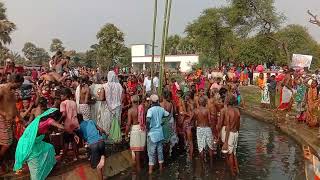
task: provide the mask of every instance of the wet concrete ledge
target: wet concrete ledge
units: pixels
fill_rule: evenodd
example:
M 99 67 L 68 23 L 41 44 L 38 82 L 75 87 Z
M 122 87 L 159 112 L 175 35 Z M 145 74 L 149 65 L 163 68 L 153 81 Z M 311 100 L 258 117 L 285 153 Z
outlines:
M 241 113 L 244 114 L 248 115 L 255 118 L 256 119 L 273 125 L 280 129 L 283 132 L 294 139 L 301 145 L 306 145 L 310 147 L 315 156 L 320 157 L 320 139 L 317 138 L 318 133 L 318 129 L 316 128 L 311 128 L 306 125 L 307 124 L 302 123 L 298 123 L 295 119 L 295 114 L 293 113 L 288 112 L 287 114 L 283 113 L 278 113 L 266 110 L 259 108 L 254 108 L 250 107 L 250 109 L 246 108 L 241 109 Z
M 132 164 L 131 151 L 127 150 L 124 150 L 124 151 L 113 154 L 108 157 L 107 158 L 105 164 L 105 169 L 104 173 L 105 177 L 111 177 L 116 175 L 126 170 L 132 166 Z M 97 173 L 96 170 L 92 169 L 90 166 L 89 162 L 84 162 L 74 167 L 70 170 L 62 174 L 55 176 L 51 176 L 46 179 L 51 180 L 80 180 L 78 179 L 85 180 L 94 180 L 98 179 Z
M 57 171 L 53 171 L 51 176 L 50 174 L 47 180 L 97 180 L 98 176 L 97 171 L 91 168 L 90 165 L 89 161 L 81 161 L 58 170 L 58 173 Z M 106 160 L 105 165 L 104 176 L 107 177 L 111 177 L 121 173 L 131 167 L 132 165 L 131 151 L 127 150 L 123 150 L 125 151 L 118 152 L 108 156 Z M 4 179 L 5 180 L 29 180 L 30 178 L 30 173 L 18 176 L 13 174 L 10 174 L 0 177 L 0 180 Z
M 132 163 L 131 155 L 131 151 L 127 150 L 124 150 L 124 151 L 113 154 L 106 158 L 104 174 L 107 177 L 111 177 L 116 175 L 126 170 L 131 167 Z M 67 171 L 62 174 L 54 176 L 51 176 L 46 179 L 51 180 L 80 180 L 78 179 L 85 180 L 94 180 L 98 179 L 98 176 L 97 171 L 91 168 L 89 162 L 85 162 L 73 167 L 68 171 Z

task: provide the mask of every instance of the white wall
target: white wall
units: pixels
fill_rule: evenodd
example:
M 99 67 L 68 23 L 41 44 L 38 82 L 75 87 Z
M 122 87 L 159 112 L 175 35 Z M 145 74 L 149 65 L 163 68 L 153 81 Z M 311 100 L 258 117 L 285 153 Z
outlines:
M 178 55 L 176 56 L 166 56 L 165 62 L 180 62 L 180 70 L 183 72 L 187 72 L 191 70 L 192 66 L 193 65 L 199 62 L 199 56 L 195 55 Z M 151 63 L 152 58 L 151 56 L 135 57 L 133 55 L 132 59 L 132 63 Z M 154 62 L 160 62 L 160 56 L 155 56 Z
M 146 54 L 146 49 L 145 47 L 147 46 L 143 45 L 132 45 L 131 47 L 131 51 L 132 57 L 137 56 L 145 56 Z

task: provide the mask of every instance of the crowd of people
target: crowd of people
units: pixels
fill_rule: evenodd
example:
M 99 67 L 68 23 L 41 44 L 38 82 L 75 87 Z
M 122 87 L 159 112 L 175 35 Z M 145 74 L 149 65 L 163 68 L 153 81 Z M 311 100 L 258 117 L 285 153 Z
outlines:
M 157 163 L 161 172 L 164 162 L 170 157 L 173 151 L 185 150 L 191 160 L 197 153 L 202 161 L 206 159 L 205 153 L 209 154 L 211 165 L 215 156 L 221 152 L 226 154 L 226 160 L 232 174 L 237 175 L 239 171 L 236 153 L 240 124 L 240 113 L 238 108 L 242 103 L 239 87 L 255 83 L 253 77 L 253 68 L 244 67 L 215 70 L 209 73 L 199 69 L 183 76 L 179 80 L 169 73 L 165 73 L 164 87 L 160 87 L 159 78 L 156 72 L 151 78 L 150 73 L 132 73 L 127 70 L 124 74 L 117 69 L 111 70 L 106 74 L 99 69 L 91 69 L 84 67 L 69 69 L 68 64 L 70 58 L 64 56 L 61 52 L 57 52 L 55 56 L 49 61 L 49 69 L 40 71 L 34 69 L 30 72 L 21 73 L 9 72 L 1 74 L 0 97 L 0 159 L 3 166 L 7 165 L 5 158 L 10 146 L 15 148 L 14 171 L 20 174 L 26 163 L 31 175 L 31 179 L 45 179 L 50 173 L 57 162 L 57 155 L 62 155 L 57 163 L 63 163 L 72 157 L 74 161 L 79 160 L 79 147 L 87 147 L 90 161 L 91 167 L 97 169 L 100 179 L 104 178 L 104 166 L 107 162 L 105 154 L 107 144 L 116 144 L 127 140 L 130 146 L 135 172 L 140 172 L 143 165 L 142 158 L 147 155 L 149 168 L 148 172 L 152 174 Z M 276 87 L 281 86 L 281 99 L 279 109 L 283 110 L 291 108 L 292 102 L 292 93 L 296 93 L 295 100 L 300 113 L 299 120 L 306 121 L 311 127 L 316 125 L 317 115 L 314 109 L 318 108 L 318 96 L 317 81 L 312 80 L 309 87 L 298 73 L 288 71 L 280 81 L 275 75 L 264 77 L 262 72 L 257 80 L 257 84 L 261 89 L 262 98 L 261 103 L 266 107 L 275 108 L 275 95 Z M 304 103 L 308 105 L 306 109 Z
M 257 83 L 261 91 L 261 103 L 262 107 L 269 108 L 276 110 L 288 112 L 295 110 L 298 114 L 296 118 L 298 122 L 305 123 L 312 128 L 317 127 L 319 123 L 318 120 L 320 113 L 319 105 L 320 105 L 319 95 L 320 85 L 320 74 L 318 70 L 313 74 L 309 74 L 305 72 L 302 69 L 298 70 L 288 69 L 282 73 L 278 75 L 272 75 L 268 72 L 265 77 L 263 73 L 260 73 Z M 276 95 L 278 91 L 280 95 L 278 101 L 280 106 L 276 106 L 277 97 Z M 320 138 L 320 128 L 318 137 Z

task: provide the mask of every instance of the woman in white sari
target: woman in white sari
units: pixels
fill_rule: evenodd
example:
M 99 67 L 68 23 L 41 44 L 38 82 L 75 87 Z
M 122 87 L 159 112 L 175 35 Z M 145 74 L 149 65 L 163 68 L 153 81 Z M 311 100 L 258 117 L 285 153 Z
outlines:
M 106 132 L 110 132 L 110 139 L 114 142 L 120 142 L 121 140 L 121 131 L 120 133 L 121 119 L 122 97 L 123 89 L 121 85 L 118 80 L 117 76 L 114 71 L 109 71 L 108 74 L 107 79 L 108 77 L 108 82 L 104 84 L 103 83 L 103 88 L 106 102 L 104 110 L 105 112 L 105 118 L 102 119 L 101 126 Z

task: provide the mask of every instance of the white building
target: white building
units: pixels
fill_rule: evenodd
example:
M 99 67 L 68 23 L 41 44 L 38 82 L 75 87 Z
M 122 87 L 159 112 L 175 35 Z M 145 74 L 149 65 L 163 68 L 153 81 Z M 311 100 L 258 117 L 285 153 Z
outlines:
M 131 46 L 132 62 L 132 66 L 134 70 L 145 70 L 149 68 L 151 64 L 152 58 L 152 45 L 146 44 L 137 44 Z M 181 72 L 186 72 L 191 71 L 193 65 L 198 63 L 199 61 L 199 56 L 194 54 L 188 54 L 184 55 L 167 55 L 165 58 L 165 68 L 172 69 L 180 69 Z M 160 63 L 160 55 L 155 55 L 154 60 L 156 69 L 159 67 Z

